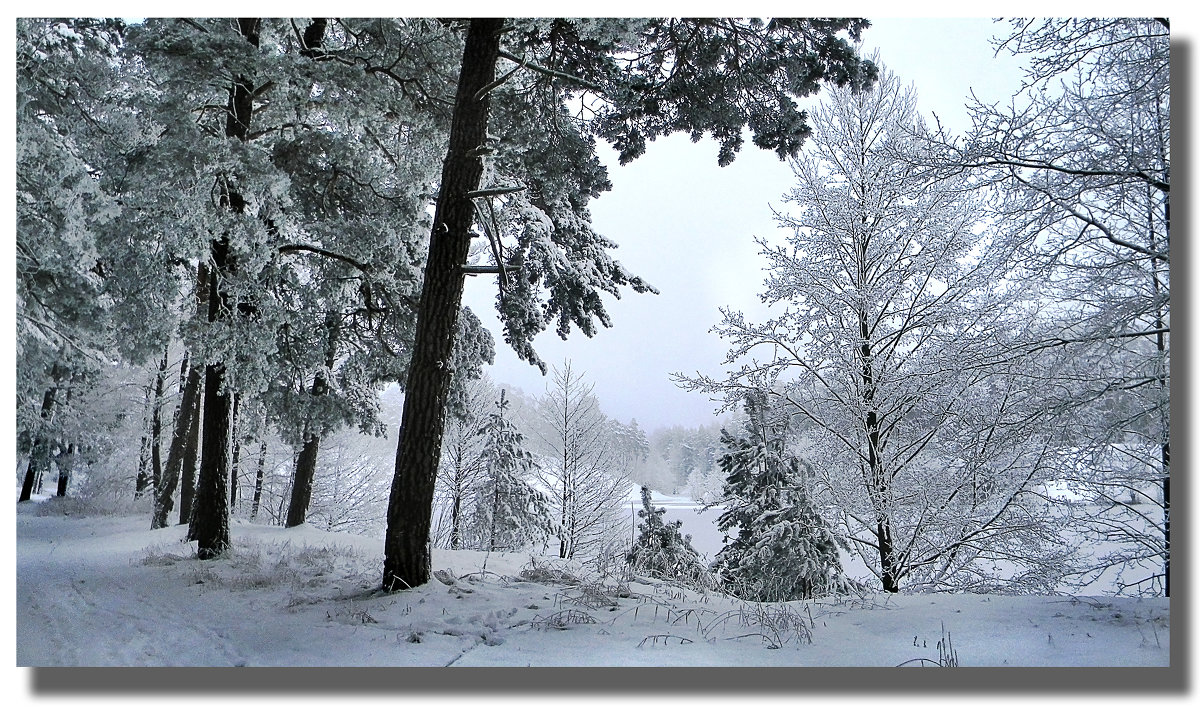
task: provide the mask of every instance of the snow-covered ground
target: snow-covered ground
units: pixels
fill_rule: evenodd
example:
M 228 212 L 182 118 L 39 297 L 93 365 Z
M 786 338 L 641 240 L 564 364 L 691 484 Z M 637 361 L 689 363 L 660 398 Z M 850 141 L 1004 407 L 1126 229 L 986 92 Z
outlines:
M 150 532 L 146 516 L 77 517 L 51 513 L 52 504 L 20 504 L 16 518 L 16 664 L 23 666 L 927 666 L 955 661 L 962 666 L 1169 666 L 1171 626 L 1168 600 L 960 595 L 870 595 L 846 599 L 759 605 L 649 582 L 620 583 L 615 566 L 608 573 L 531 556 L 435 551 L 436 579 L 423 587 L 390 595 L 377 593 L 382 546 L 379 538 L 237 523 L 233 527 L 235 551 L 219 561 L 198 562 L 181 526 Z

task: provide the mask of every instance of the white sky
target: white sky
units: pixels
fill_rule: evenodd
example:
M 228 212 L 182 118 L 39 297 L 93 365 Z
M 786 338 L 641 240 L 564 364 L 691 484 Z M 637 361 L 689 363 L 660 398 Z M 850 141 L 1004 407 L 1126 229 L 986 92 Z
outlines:
M 756 148 L 748 141 L 731 166 L 718 168 L 716 144 L 707 140 L 694 145 L 682 134 L 653 142 L 643 157 L 621 168 L 606 145 L 600 155 L 609 168 L 613 189 L 591 204 L 595 229 L 621 245 L 614 255 L 629 269 L 660 289 L 659 296 L 626 292 L 619 301 L 605 298 L 614 326 L 589 339 L 576 331 L 565 343 L 550 329 L 534 341 L 539 354 L 551 367 L 567 358 L 595 384 L 595 391 L 607 413 L 626 423 L 633 417 L 647 430 L 675 424 L 694 425 L 712 422 L 715 405 L 703 395 L 681 391 L 668 379 L 671 372 L 719 374 L 727 346 L 708 330 L 720 320 L 719 306 L 731 306 L 758 320 L 766 310 L 757 298 L 764 277 L 755 237 L 780 239 L 787 235 L 775 227 L 771 208 L 784 208 L 782 196 L 792 185 L 791 169 L 771 153 Z M 982 100 L 1006 100 L 1020 87 L 1019 65 L 1006 55 L 995 59 L 988 38 L 1007 27 L 985 19 L 879 19 L 863 35 L 863 53 L 879 48 L 881 61 L 904 81 L 916 84 L 921 112 L 933 111 L 953 130 L 965 129 L 968 117 L 962 105 L 972 88 Z M 518 359 L 499 337 L 501 329 L 494 312 L 494 278 L 469 278 L 464 300 L 497 336 L 497 355 L 492 378 L 540 395 L 550 379 Z

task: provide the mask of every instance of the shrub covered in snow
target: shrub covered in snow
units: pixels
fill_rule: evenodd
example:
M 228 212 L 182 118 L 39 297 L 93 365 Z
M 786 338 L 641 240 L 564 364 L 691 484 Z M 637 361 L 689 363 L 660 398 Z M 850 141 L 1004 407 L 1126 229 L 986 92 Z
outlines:
M 681 534 L 682 521 L 667 523 L 662 519 L 666 509 L 653 507 L 650 490 L 644 485 L 641 490 L 643 509 L 637 512 L 641 520 L 638 525 L 639 535 L 627 558 L 629 565 L 638 573 L 655 578 L 677 580 L 692 584 L 702 584 L 707 570 L 698 553 L 691 545 L 691 536 Z

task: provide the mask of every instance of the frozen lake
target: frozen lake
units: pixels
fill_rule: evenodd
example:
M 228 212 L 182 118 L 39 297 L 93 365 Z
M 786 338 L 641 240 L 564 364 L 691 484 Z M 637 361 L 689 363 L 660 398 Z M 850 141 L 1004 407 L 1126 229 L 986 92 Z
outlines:
M 723 510 L 720 506 L 702 510 L 703 506 L 690 498 L 678 496 L 669 496 L 653 492 L 651 502 L 655 507 L 665 509 L 665 518 L 667 522 L 682 521 L 681 531 L 686 535 L 690 535 L 693 547 L 710 562 L 723 545 L 723 535 L 717 528 L 717 521 Z M 638 519 L 636 514 L 642 507 L 639 488 L 634 486 L 628 506 L 631 523 L 637 524 Z
M 657 508 L 665 509 L 664 517 L 667 522 L 680 521 L 682 533 L 691 536 L 692 546 L 710 563 L 724 544 L 723 533 L 717 529 L 717 521 L 724 509 L 718 506 L 703 511 L 703 505 L 689 498 L 652 493 L 652 504 Z M 1119 575 L 1124 574 L 1125 581 L 1132 581 L 1148 575 L 1148 569 L 1131 567 L 1123 570 L 1113 569 L 1095 578 L 1084 587 L 1072 591 L 1086 595 L 1112 595 L 1116 593 Z M 872 576 L 861 558 L 845 551 L 841 552 L 843 568 L 849 577 L 870 582 Z M 638 520 L 636 514 L 642 507 L 636 487 L 628 507 L 630 522 L 635 524 Z M 1093 544 L 1086 545 L 1087 550 L 1098 556 L 1117 549 L 1116 543 Z M 1140 510 L 1149 518 L 1154 513 L 1154 509 L 1147 507 Z M 631 529 L 631 539 L 636 535 Z

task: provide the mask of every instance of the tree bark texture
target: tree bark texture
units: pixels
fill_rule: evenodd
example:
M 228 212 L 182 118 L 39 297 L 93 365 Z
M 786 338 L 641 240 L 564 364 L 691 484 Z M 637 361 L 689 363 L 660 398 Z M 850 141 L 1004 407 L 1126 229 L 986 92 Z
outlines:
M 241 442 L 240 431 L 241 427 L 240 412 L 241 395 L 235 393 L 231 418 L 231 431 L 230 438 L 231 452 L 230 475 L 230 509 L 236 509 L 237 498 Z
M 196 408 L 193 412 L 187 431 L 184 446 L 182 469 L 182 476 L 180 484 L 180 509 L 179 524 L 190 524 L 195 488 L 195 480 L 197 475 L 201 414 L 200 404 L 203 393 L 203 385 L 199 366 L 192 366 L 199 383 L 197 389 Z
M 44 428 L 52 418 L 57 390 L 57 379 L 56 384 L 45 392 L 40 412 L 40 417 L 43 429 L 39 430 L 34 440 L 21 492 L 19 498 L 19 502 L 30 501 L 38 479 L 49 465 L 50 449 L 50 443 Z
M 321 438 L 319 434 L 314 434 L 306 438 L 301 451 L 297 458 L 289 505 L 285 523 L 285 527 L 293 527 L 303 524 L 306 520 L 306 515 L 310 502 Z
M 285 527 L 294 527 L 304 523 L 311 500 L 311 496 L 321 441 L 321 430 L 313 427 L 311 417 L 308 422 L 302 450 L 297 458 L 291 495 Z M 330 312 L 323 326 L 325 341 L 325 370 L 321 370 L 316 373 L 311 388 L 311 395 L 314 401 L 319 401 L 328 391 L 327 376 L 332 373 L 337 357 L 337 342 L 339 334 L 338 318 Z
M 293 527 L 303 524 L 306 519 L 306 514 L 311 501 L 311 494 L 320 446 L 321 436 L 318 432 L 311 432 L 306 436 L 300 453 L 297 458 L 285 527 Z M 325 375 L 319 372 L 315 377 L 311 389 L 311 394 L 316 397 L 324 394 L 326 389 Z
M 190 523 L 197 467 L 202 397 L 203 390 L 200 366 L 194 361 L 189 361 L 188 380 L 195 381 L 194 400 L 186 425 L 182 427 L 184 434 L 182 452 L 180 487 L 180 507 L 179 524 Z M 202 261 L 197 265 L 195 296 L 198 316 L 207 316 L 208 308 L 208 285 L 209 275 L 207 263 Z
M 198 405 L 200 398 L 200 370 L 194 366 L 189 366 L 177 414 L 160 487 L 156 490 L 155 505 L 151 528 L 156 529 L 166 527 L 168 516 L 173 508 L 173 497 L 179 482 L 185 462 L 188 435 L 199 412 Z
M 148 473 L 150 441 L 148 408 L 152 403 L 152 386 L 148 386 L 146 390 L 145 403 L 143 414 L 143 433 L 140 440 L 137 472 L 135 479 L 135 488 L 134 499 L 142 498 L 150 484 L 150 478 Z
M 875 531 L 880 560 L 880 576 L 884 591 L 898 593 L 898 570 L 896 566 L 891 514 L 891 475 L 884 467 L 882 456 L 883 442 L 880 422 L 876 408 L 876 395 L 878 391 L 878 383 L 874 371 L 869 322 L 865 312 L 860 311 L 858 317 L 861 342 L 858 353 L 861 361 L 860 380 L 861 389 L 860 398 L 867 411 L 863 429 L 867 443 L 868 491 L 875 507 L 877 526 Z M 866 243 L 860 249 L 860 281 L 866 281 L 865 273 L 861 270 L 865 261 Z
M 161 483 L 162 471 L 162 410 L 165 393 L 165 385 L 168 366 L 168 354 L 165 350 L 157 372 L 155 381 L 154 398 L 151 419 L 151 488 L 156 492 Z
M 59 472 L 56 493 L 57 497 L 65 497 L 67 493 L 68 484 L 74 468 L 76 457 L 76 444 L 70 444 L 67 449 L 66 453 L 59 463 Z
M 465 278 L 462 268 L 467 260 L 475 207 L 466 194 L 479 188 L 483 170 L 482 158 L 472 151 L 485 144 L 489 115 L 488 94 L 476 95 L 494 80 L 503 20 L 495 18 L 472 19 L 466 37 L 447 154 L 443 167 L 417 321 L 413 355 L 407 380 L 394 476 L 390 494 L 382 587 L 389 592 L 428 583 L 431 571 L 430 532 L 435 480 L 440 456 L 453 347 Z
M 265 471 L 265 466 L 267 450 L 267 443 L 264 438 L 260 443 L 259 455 L 257 465 L 251 511 L 250 516 L 251 521 L 255 520 L 260 508 Z
M 213 559 L 226 551 L 230 543 L 228 496 L 226 487 L 227 483 L 228 455 L 227 439 L 230 407 L 227 392 L 221 390 L 224 370 L 220 364 L 209 364 L 205 369 L 203 427 L 200 449 L 201 460 L 194 497 L 188 539 L 198 541 L 197 555 L 199 559 Z
M 228 480 L 230 471 L 228 439 L 230 431 L 232 392 L 224 389 L 225 367 L 220 361 L 205 366 L 203 418 L 203 430 L 200 448 L 201 460 L 193 503 L 189 539 L 198 541 L 198 559 L 212 559 L 224 553 L 230 545 Z M 208 317 L 211 322 L 232 316 L 228 293 L 222 285 L 226 277 L 235 272 L 237 266 L 227 234 L 211 242 L 208 299 Z M 244 143 L 248 140 L 254 105 L 254 86 L 252 77 L 238 75 L 230 86 L 225 136 Z M 234 214 L 245 214 L 246 198 L 226 182 L 222 187 L 221 204 Z M 239 18 L 237 22 L 240 35 L 254 47 L 258 48 L 261 20 L 256 18 Z

